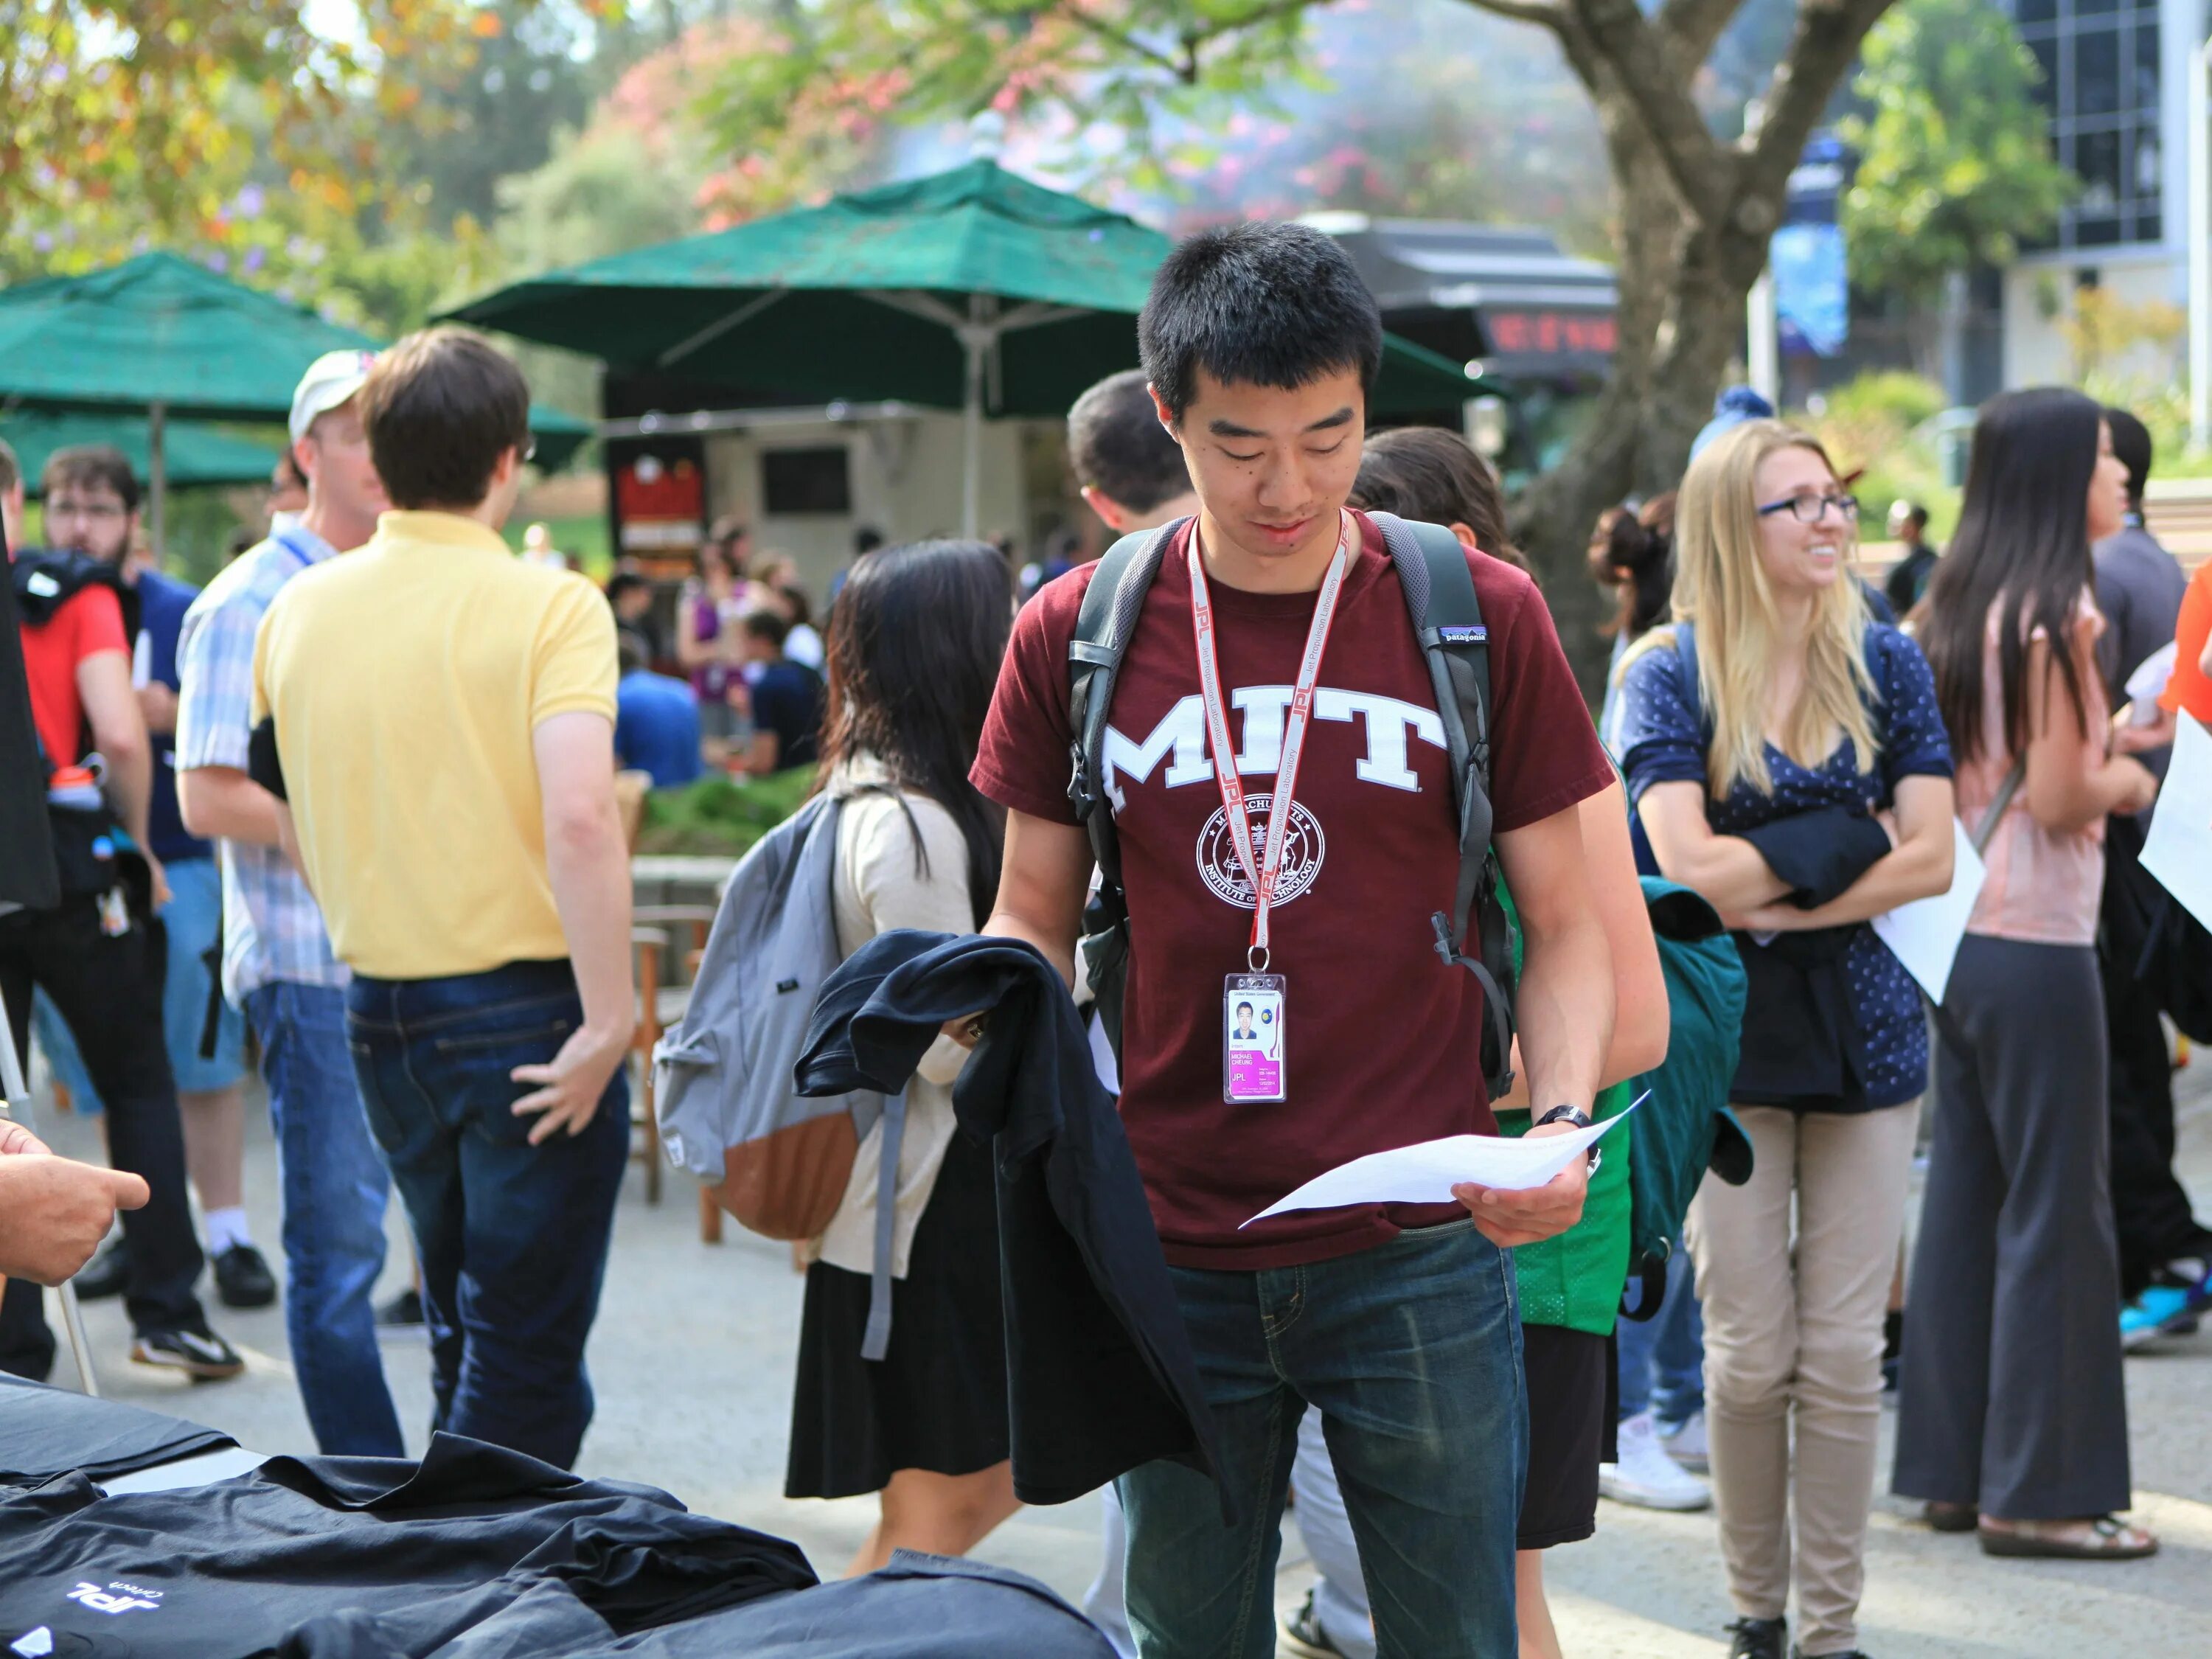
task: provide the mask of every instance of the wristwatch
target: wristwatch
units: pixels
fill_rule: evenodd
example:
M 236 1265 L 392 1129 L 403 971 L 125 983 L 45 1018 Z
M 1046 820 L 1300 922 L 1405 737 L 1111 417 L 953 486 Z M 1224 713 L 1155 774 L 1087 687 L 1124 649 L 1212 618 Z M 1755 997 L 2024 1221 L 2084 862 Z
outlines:
M 1533 1127 L 1540 1127 L 1559 1121 L 1568 1122 L 1578 1128 L 1590 1128 L 1594 1121 L 1589 1115 L 1570 1104 L 1561 1103 L 1548 1109 L 1534 1121 Z M 1595 1175 L 1601 1164 L 1603 1149 L 1595 1144 L 1587 1149 L 1586 1175 Z

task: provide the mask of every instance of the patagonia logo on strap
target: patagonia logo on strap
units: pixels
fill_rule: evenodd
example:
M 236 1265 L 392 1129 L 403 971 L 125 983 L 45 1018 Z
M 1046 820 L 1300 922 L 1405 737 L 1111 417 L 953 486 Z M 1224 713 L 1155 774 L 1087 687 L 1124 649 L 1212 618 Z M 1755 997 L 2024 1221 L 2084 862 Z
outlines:
M 1480 625 L 1439 626 L 1437 632 L 1440 642 L 1449 645 L 1487 643 L 1487 626 Z

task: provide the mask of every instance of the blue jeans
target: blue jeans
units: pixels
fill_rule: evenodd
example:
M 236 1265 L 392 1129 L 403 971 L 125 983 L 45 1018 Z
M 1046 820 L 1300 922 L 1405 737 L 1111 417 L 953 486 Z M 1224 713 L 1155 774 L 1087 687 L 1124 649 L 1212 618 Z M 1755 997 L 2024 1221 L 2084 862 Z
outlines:
M 372 1293 L 386 1258 L 384 1219 L 390 1188 L 390 1176 L 370 1133 L 347 1049 L 343 990 L 277 981 L 249 992 L 246 1007 L 259 1044 L 279 1158 L 283 1205 L 283 1243 L 287 1269 L 285 1316 L 290 1351 L 304 1406 L 320 1451 L 330 1455 L 404 1456 L 404 1446 L 378 1349 Z
M 1308 1266 L 1250 1272 L 1171 1270 L 1218 1435 L 1224 1482 L 1239 1511 L 1234 1525 L 1224 1525 L 1213 1483 L 1183 1466 L 1158 1461 L 1130 1472 L 1118 1486 L 1128 1526 L 1127 1613 L 1142 1659 L 1265 1659 L 1274 1651 L 1273 1588 L 1281 1518 L 1303 1413 L 1318 1407 L 1364 1571 L 1383 1659 L 1515 1659 L 1515 1535 L 1526 1465 L 1526 1407 L 1511 1260 L 1463 1221 L 1413 1231 L 1363 1252 Z
M 598 1304 L 629 1139 L 627 1079 L 618 1069 L 583 1133 L 527 1144 L 535 1119 L 514 1115 L 512 1103 L 530 1090 L 511 1079 L 514 1067 L 550 1062 L 583 1017 L 568 963 L 514 963 L 484 973 L 408 981 L 355 977 L 347 993 L 348 1037 L 369 1123 L 404 1199 L 416 1237 L 434 1360 L 434 1427 L 507 1447 L 564 1468 L 572 1466 L 594 1408 L 583 1354 Z
M 1704 1408 L 1704 1327 L 1688 1250 L 1678 1241 L 1667 1263 L 1664 1299 L 1657 1315 L 1647 1322 L 1625 1317 L 1617 1322 L 1619 1416 L 1623 1420 L 1649 1410 L 1667 1427 L 1677 1426 Z

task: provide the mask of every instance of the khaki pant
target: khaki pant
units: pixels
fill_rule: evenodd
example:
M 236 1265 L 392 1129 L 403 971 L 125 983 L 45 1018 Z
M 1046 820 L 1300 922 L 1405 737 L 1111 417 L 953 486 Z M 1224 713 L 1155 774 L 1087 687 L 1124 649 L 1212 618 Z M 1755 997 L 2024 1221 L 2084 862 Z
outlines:
M 1729 1592 L 1739 1615 L 1770 1620 L 1784 1613 L 1790 1583 L 1791 1438 L 1795 1431 L 1799 1641 L 1806 1655 L 1840 1654 L 1856 1646 L 1856 1614 L 1863 1582 L 1863 1546 L 1875 1474 L 1883 1321 L 1899 1244 L 1918 1110 L 1910 1104 L 1849 1115 L 1736 1107 L 1755 1151 L 1754 1175 L 1741 1188 L 1706 1177 L 1690 1210 L 1687 1230 L 1705 1325 L 1705 1387 L 1711 1470 Z

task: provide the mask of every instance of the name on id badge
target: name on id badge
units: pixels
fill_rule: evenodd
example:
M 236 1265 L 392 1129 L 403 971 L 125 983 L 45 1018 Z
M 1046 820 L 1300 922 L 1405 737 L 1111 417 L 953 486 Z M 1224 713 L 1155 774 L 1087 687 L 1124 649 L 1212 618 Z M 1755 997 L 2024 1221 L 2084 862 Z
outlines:
M 1226 975 L 1224 988 L 1224 1101 L 1231 1103 L 1279 1103 L 1286 1099 L 1284 1024 L 1286 981 L 1283 975 L 1246 973 Z

